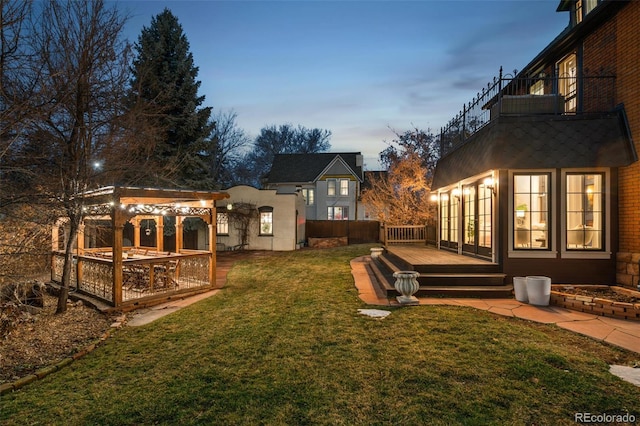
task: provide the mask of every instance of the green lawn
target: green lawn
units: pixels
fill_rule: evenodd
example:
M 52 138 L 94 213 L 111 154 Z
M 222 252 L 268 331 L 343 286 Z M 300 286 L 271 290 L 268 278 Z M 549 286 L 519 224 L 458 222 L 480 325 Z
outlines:
M 339 425 L 496 424 L 574 424 L 574 413 L 634 413 L 640 420 L 640 389 L 608 373 L 608 364 L 636 361 L 638 356 L 552 326 L 503 317 L 465 307 L 422 306 L 391 309 L 393 314 L 382 320 L 359 315 L 357 309 L 367 307 L 358 299 L 348 260 L 368 252 L 369 246 L 363 245 L 344 248 L 277 253 L 238 263 L 230 272 L 223 292 L 143 327 L 125 327 L 90 354 L 57 373 L 0 398 L 0 423 L 9 425 L 44 424 L 84 425 L 195 424 Z

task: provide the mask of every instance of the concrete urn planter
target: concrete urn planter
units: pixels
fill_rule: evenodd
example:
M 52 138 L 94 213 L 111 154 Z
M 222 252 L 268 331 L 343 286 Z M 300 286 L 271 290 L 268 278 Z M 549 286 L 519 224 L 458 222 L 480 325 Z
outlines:
M 395 289 L 401 294 L 395 298 L 402 305 L 419 304 L 418 299 L 413 295 L 419 290 L 419 284 L 417 280 L 420 274 L 415 271 L 398 271 L 392 274 L 396 280 L 394 284 Z
M 375 247 L 370 249 L 370 254 L 372 259 L 376 259 L 377 258 L 384 252 L 384 248 L 379 247 Z

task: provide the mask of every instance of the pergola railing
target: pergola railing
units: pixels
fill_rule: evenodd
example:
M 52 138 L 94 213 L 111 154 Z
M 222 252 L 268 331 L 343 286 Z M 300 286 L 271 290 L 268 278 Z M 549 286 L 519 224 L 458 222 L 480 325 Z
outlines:
M 189 252 L 185 251 L 181 253 L 161 253 L 157 256 L 147 256 L 143 258 L 131 258 L 123 259 L 121 272 L 122 276 L 122 302 L 129 302 L 138 299 L 182 293 L 212 286 L 209 280 L 209 271 L 212 259 L 211 254 L 206 252 Z M 113 263 L 107 256 L 100 258 L 99 252 L 89 253 L 82 255 L 74 255 L 74 265 L 72 269 L 70 285 L 75 289 L 114 305 L 118 302 L 114 299 L 113 282 Z M 53 254 L 52 277 L 54 281 L 60 281 L 62 277 L 62 271 L 64 259 L 64 253 L 57 252 Z M 140 251 L 149 252 L 146 247 L 142 249 L 133 249 L 124 253 Z
M 86 215 L 74 244 L 69 283 L 70 288 L 102 300 L 115 307 L 137 304 L 144 300 L 149 302 L 175 294 L 198 292 L 215 286 L 215 272 L 216 256 L 214 243 L 216 232 L 215 201 L 229 197 L 226 193 L 207 191 L 168 190 L 126 187 L 110 187 L 83 194 L 83 199 L 86 203 Z M 66 255 L 62 249 L 71 237 L 65 229 L 65 220 L 61 220 L 53 227 L 52 240 L 52 281 L 62 283 Z M 194 217 L 202 219 L 200 226 L 205 244 L 198 244 L 198 250 L 184 248 L 183 233 L 184 218 Z M 86 220 L 98 220 L 110 224 L 109 239 L 113 242 L 107 247 L 84 247 L 102 239 L 105 235 L 98 235 L 95 227 L 85 225 Z M 157 231 L 155 237 L 155 247 L 145 247 L 140 245 L 141 220 L 154 220 Z M 172 233 L 175 245 L 174 251 L 166 251 L 163 246 L 164 226 L 166 217 L 175 217 Z M 123 231 L 126 223 L 133 224 L 133 246 L 124 245 Z

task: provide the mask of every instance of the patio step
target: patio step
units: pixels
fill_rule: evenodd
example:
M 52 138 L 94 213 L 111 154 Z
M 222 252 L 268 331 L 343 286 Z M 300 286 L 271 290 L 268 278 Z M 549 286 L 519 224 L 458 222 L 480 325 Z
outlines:
M 428 296 L 435 297 L 467 297 L 490 298 L 512 298 L 513 285 L 504 285 L 506 275 L 501 273 L 421 273 L 418 279 L 420 287 L 415 296 L 422 297 Z M 389 298 L 393 298 L 399 295 L 394 286 L 395 279 L 392 273 L 401 270 L 382 255 L 377 259 L 373 259 L 368 265 L 371 272 L 376 279 L 376 283 L 380 291 Z

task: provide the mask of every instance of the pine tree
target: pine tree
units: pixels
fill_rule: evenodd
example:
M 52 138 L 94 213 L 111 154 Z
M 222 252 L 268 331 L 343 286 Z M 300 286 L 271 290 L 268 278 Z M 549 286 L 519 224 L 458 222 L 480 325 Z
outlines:
M 149 27 L 144 27 L 135 46 L 136 58 L 133 62 L 131 92 L 129 98 L 130 106 L 140 102 L 154 107 L 156 112 L 148 118 L 157 133 L 155 145 L 144 154 L 148 156 L 147 161 L 155 172 L 146 178 L 144 183 L 165 186 L 199 189 L 211 187 L 208 171 L 202 157 L 206 137 L 212 132 L 209 123 L 211 107 L 200 107 L 206 97 L 197 95 L 201 82 L 196 80 L 198 67 L 194 66 L 193 56 L 189 49 L 189 44 L 181 26 L 170 10 L 165 8 L 163 12 L 152 19 Z

